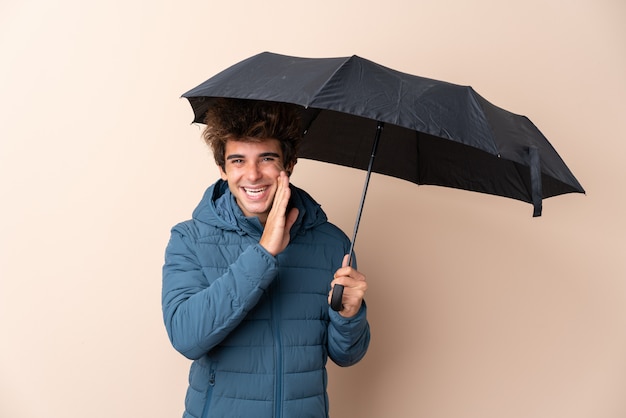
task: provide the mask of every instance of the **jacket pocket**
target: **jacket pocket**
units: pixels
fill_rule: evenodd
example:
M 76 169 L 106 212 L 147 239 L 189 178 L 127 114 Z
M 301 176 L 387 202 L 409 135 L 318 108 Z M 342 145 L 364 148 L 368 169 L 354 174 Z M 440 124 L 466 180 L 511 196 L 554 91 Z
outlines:
M 209 414 L 212 399 L 213 391 L 215 384 L 215 369 L 211 368 L 209 373 L 209 377 L 208 386 L 206 394 L 206 399 L 202 414 L 202 418 L 207 418 Z

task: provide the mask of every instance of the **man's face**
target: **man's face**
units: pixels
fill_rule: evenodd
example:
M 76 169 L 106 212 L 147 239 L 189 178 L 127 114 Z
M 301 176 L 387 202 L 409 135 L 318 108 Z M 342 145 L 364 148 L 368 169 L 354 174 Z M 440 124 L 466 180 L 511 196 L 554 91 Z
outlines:
M 265 222 L 272 206 L 277 187 L 277 180 L 281 171 L 291 171 L 293 167 L 283 167 L 283 156 L 279 141 L 275 139 L 268 139 L 260 142 L 253 142 L 230 140 L 226 143 L 225 152 L 225 169 L 219 167 L 222 179 L 228 182 L 229 188 L 242 212 L 248 217 L 257 216 L 263 225 Z

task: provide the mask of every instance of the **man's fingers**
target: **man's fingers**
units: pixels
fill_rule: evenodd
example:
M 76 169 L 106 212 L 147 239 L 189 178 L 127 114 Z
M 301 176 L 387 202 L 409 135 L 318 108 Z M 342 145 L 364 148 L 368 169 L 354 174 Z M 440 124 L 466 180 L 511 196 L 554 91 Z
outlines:
M 349 258 L 348 254 L 343 258 L 342 267 L 337 270 L 334 275 L 334 279 L 346 278 L 356 280 L 365 280 L 365 276 L 361 273 L 350 266 L 348 266 Z M 344 283 L 339 283 L 342 284 Z
M 290 235 L 289 236 L 290 229 L 296 221 L 298 213 L 297 209 L 287 212 L 291 191 L 289 185 L 289 179 L 285 172 L 281 172 L 277 180 L 277 186 L 272 207 L 268 215 L 260 242 L 260 244 L 274 256 L 283 251 L 288 244 Z
M 349 265 L 350 259 L 350 254 L 346 254 L 343 259 L 342 263 L 342 267 L 347 267 Z

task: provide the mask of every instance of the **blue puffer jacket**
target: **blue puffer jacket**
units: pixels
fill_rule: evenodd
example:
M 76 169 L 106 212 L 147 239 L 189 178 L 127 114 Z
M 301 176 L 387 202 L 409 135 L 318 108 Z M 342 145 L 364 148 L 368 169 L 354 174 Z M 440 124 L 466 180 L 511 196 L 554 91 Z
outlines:
M 349 366 L 359 361 L 366 353 L 370 337 L 365 305 L 355 317 L 346 319 L 329 309 L 327 302 L 330 281 L 349 249 L 349 241 L 345 234 L 329 222 L 319 205 L 305 192 L 293 186 L 291 203 L 299 209 L 298 219 L 292 228 L 290 245 L 275 258 L 258 244 L 263 229 L 257 218 L 245 218 L 225 183 L 220 180 L 208 189 L 193 215 L 193 219 L 177 225 L 172 230 L 163 269 L 162 308 L 167 331 L 174 348 L 192 360 L 184 418 L 227 417 L 281 418 L 328 417 L 326 361 L 328 357 L 341 366 Z

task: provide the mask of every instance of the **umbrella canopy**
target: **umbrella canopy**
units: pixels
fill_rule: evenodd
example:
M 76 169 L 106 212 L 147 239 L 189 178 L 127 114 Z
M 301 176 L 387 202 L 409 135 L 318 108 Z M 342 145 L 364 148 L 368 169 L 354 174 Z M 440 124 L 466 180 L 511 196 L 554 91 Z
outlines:
M 336 58 L 301 58 L 265 52 L 244 60 L 219 73 L 183 95 L 190 103 L 194 112 L 194 122 L 201 123 L 213 100 L 220 97 L 292 103 L 301 106 L 304 137 L 299 156 L 316 160 L 368 170 L 352 241 L 354 245 L 371 171 L 421 184 L 438 185 L 508 197 L 530 203 L 534 206 L 533 216 L 541 216 L 542 199 L 570 192 L 584 193 L 583 188 L 545 137 L 529 119 L 493 105 L 469 87 L 403 73 L 356 56 Z M 333 309 L 341 309 L 341 296 L 333 297 Z
M 337 58 L 301 58 L 265 52 L 244 60 L 219 73 L 183 95 L 190 103 L 194 112 L 194 122 L 202 123 L 212 98 L 221 97 L 286 102 L 302 106 L 305 138 L 298 156 L 363 169 L 368 169 L 377 123 L 385 122 L 372 171 L 407 180 L 414 183 L 445 186 L 507 197 L 534 204 L 534 216 L 541 216 L 541 199 L 572 192 L 585 193 L 583 188 L 545 137 L 529 119 L 493 105 L 477 93 L 473 88 L 402 73 L 357 56 Z

